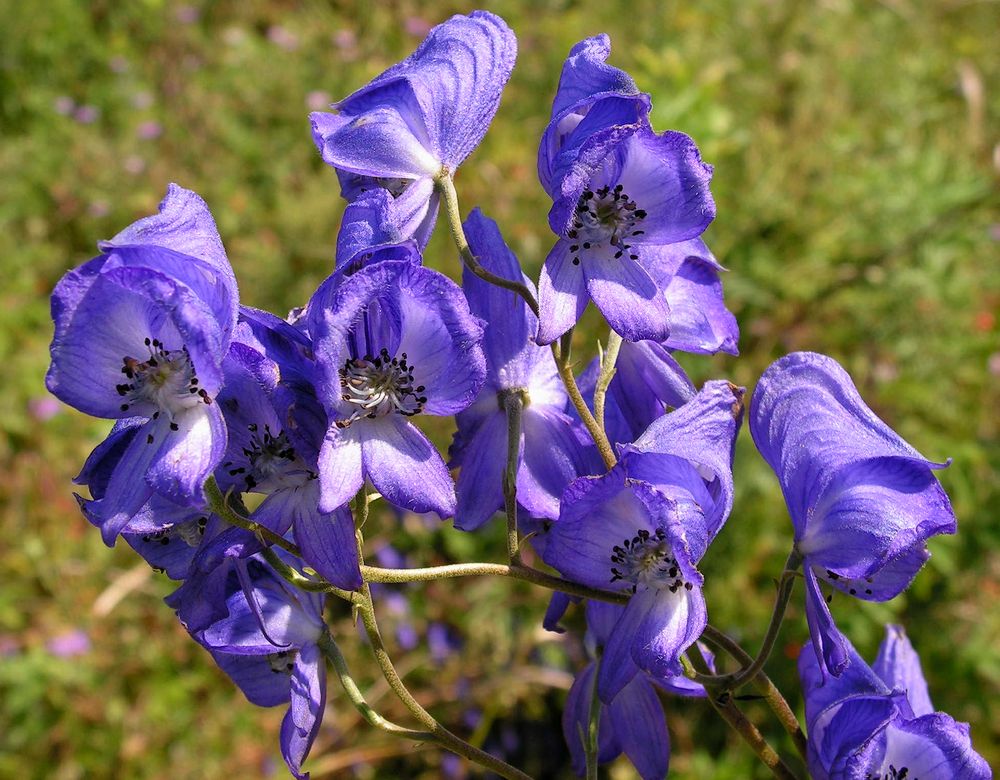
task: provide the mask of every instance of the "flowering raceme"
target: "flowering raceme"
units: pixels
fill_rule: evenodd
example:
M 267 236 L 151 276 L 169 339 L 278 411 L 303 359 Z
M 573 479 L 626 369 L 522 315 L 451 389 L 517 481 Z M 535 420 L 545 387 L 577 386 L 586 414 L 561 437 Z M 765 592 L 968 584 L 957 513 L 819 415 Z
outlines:
M 866 407 L 849 376 L 831 357 L 802 351 L 777 360 L 761 377 L 752 397 L 749 425 L 756 446 L 778 476 L 795 530 L 795 548 L 805 561 L 806 611 L 814 647 L 823 668 L 838 676 L 849 663 L 848 642 L 838 630 L 818 586 L 821 579 L 837 590 L 864 600 L 881 601 L 893 598 L 905 589 L 929 557 L 925 541 L 935 534 L 956 532 L 956 521 L 947 496 L 932 471 L 947 465 L 926 460 Z
M 101 255 L 64 275 L 52 295 L 54 334 L 46 386 L 68 405 L 115 422 L 75 479 L 90 491 L 78 504 L 110 545 L 120 536 L 176 587 L 165 600 L 184 628 L 256 706 L 288 705 L 278 743 L 290 773 L 301 779 L 325 711 L 328 660 L 347 698 L 367 723 L 397 737 L 446 749 L 498 777 L 523 780 L 529 776 L 492 753 L 496 733 L 467 742 L 437 721 L 407 689 L 382 635 L 409 653 L 425 639 L 432 666 L 457 663 L 472 645 L 448 617 L 415 608 L 398 584 L 500 575 L 554 591 L 542 627 L 555 631 L 570 602 L 585 603 L 587 665 L 579 643 L 548 671 L 563 680 L 579 658 L 561 721 L 569 753 L 541 769 L 597 776 L 598 766 L 626 755 L 644 780 L 666 775 L 672 749 L 660 701 L 663 692 L 705 699 L 779 778 L 806 764 L 814 777 L 883 780 L 989 777 L 965 725 L 933 710 L 916 655 L 900 628 L 892 627 L 871 669 L 834 624 L 819 582 L 864 600 L 886 601 L 905 589 L 926 560 L 929 537 L 957 530 L 954 514 L 929 462 L 870 412 L 842 367 L 824 355 L 797 352 L 775 362 L 756 384 L 749 421 L 753 441 L 779 477 L 795 535 L 758 657 L 708 621 L 703 558 L 734 508 L 733 454 L 744 411 L 744 389 L 722 379 L 693 384 L 679 353 L 738 354 L 739 329 L 722 296 L 722 267 L 700 236 L 715 216 L 710 167 L 684 132 L 652 130 L 651 100 L 624 71 L 608 64 L 610 39 L 600 34 L 575 44 L 565 62 L 537 157 L 538 176 L 552 203 L 547 220 L 557 238 L 535 287 L 496 223 L 477 207 L 462 221 L 453 175 L 484 137 L 514 64 L 518 43 L 503 19 L 479 10 L 434 27 L 413 54 L 325 112 L 311 114 L 313 138 L 347 198 L 330 275 L 285 318 L 240 304 L 235 277 L 206 204 L 193 192 L 171 184 L 158 212 L 99 244 Z M 764 673 L 802 563 L 812 650 L 799 658 L 809 740 L 788 701 Z M 425 550 L 404 513 L 435 513 L 466 533 L 481 529 L 502 507 L 506 526 L 506 559 L 470 562 L 451 559 L 457 549 L 485 549 L 491 538 L 449 537 Z M 350 669 L 365 653 L 341 651 L 337 642 L 355 640 L 359 621 L 383 679 L 374 686 L 409 711 L 398 724 L 379 714 Z M 423 264 L 441 199 L 463 268 L 461 283 Z M 803 760 L 780 755 L 739 707 L 756 697 L 774 713 Z M 612 331 L 598 357 L 580 356 L 576 324 L 591 299 Z M 455 419 L 449 464 L 413 419 L 422 415 Z M 454 699 L 477 689 L 463 669 Z M 392 614 L 388 631 L 378 628 L 377 606 Z M 421 771 L 400 750 L 399 771 Z M 396 521 L 380 523 L 384 499 Z M 760 695 L 739 693 L 751 681 Z

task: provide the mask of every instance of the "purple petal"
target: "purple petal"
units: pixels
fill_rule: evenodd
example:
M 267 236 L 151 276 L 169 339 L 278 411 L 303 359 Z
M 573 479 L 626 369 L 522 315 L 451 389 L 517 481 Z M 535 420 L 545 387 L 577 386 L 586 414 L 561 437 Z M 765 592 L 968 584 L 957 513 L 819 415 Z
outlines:
M 838 677 L 828 676 L 817 655 L 808 648 L 803 646 L 798 659 L 798 671 L 805 701 L 806 725 L 811 729 L 816 719 L 822 712 L 838 702 L 850 697 L 863 696 L 889 696 L 891 691 L 858 654 L 854 647 L 845 641 L 844 645 L 846 661 L 845 671 Z
M 425 248 L 433 231 L 438 213 L 440 197 L 431 178 L 426 177 L 410 182 L 396 200 L 396 208 L 399 215 L 401 235 L 413 237 L 420 249 Z
M 623 751 L 633 764 L 643 780 L 662 780 L 668 773 L 670 743 L 662 708 L 652 685 L 641 674 L 632 679 L 607 706 L 609 719 L 615 723 L 614 728 Z
M 307 757 L 320 727 L 326 703 L 326 668 L 324 659 L 316 644 L 309 644 L 300 649 L 292 672 L 290 684 L 290 706 L 281 726 L 280 741 L 282 754 L 292 774 L 298 778 L 308 778 L 308 773 L 301 773 L 301 766 Z
M 213 658 L 222 671 L 226 673 L 240 689 L 251 703 L 258 706 L 269 707 L 287 703 L 289 699 L 289 676 L 275 672 L 266 656 L 233 654 L 210 650 Z
M 639 673 L 639 669 L 633 657 L 632 648 L 635 634 L 643 620 L 647 606 L 645 602 L 647 591 L 643 591 L 643 598 L 633 597 L 621 612 L 620 616 L 610 633 L 603 648 L 602 660 L 598 677 L 598 692 L 601 699 L 605 704 L 613 700 L 626 685 Z
M 338 267 L 345 265 L 382 246 L 400 243 L 406 239 L 400 230 L 400 221 L 394 200 L 387 190 L 377 188 L 367 192 L 349 204 L 345 210 L 337 240 L 336 258 Z
M 205 500 L 203 484 L 222 460 L 226 450 L 227 434 L 225 423 L 217 404 L 195 406 L 174 419 L 177 430 L 166 430 L 164 441 L 146 476 L 147 482 L 155 491 L 178 504 L 201 505 Z
M 395 415 L 364 422 L 361 446 L 364 472 L 378 491 L 392 504 L 416 513 L 435 512 L 443 518 L 454 516 L 456 506 L 455 486 L 440 454 L 420 431 L 404 419 Z
M 952 778 L 964 780 L 989 780 L 993 775 L 985 760 L 972 749 L 968 724 L 957 722 L 946 713 L 934 713 L 912 720 L 894 720 L 885 731 L 886 744 L 880 768 L 884 773 L 891 766 L 899 768 L 906 767 L 909 771 L 908 777 L 921 778 Z
M 574 265 L 569 242 L 560 239 L 547 256 L 539 279 L 539 329 L 535 341 L 541 345 L 548 344 L 557 339 L 578 321 L 590 299 L 585 276 L 580 265 Z
M 639 262 L 624 256 L 616 259 L 608 253 L 591 253 L 582 259 L 588 292 L 612 328 L 628 341 L 638 341 L 644 339 L 663 342 L 670 334 L 670 309 L 663 293 Z
M 614 375 L 608 393 L 611 403 L 606 406 L 606 426 L 608 415 L 608 406 L 614 406 L 619 421 L 616 429 L 618 433 L 613 437 L 616 442 L 629 443 L 638 438 L 653 421 L 663 416 L 669 409 L 680 407 L 695 396 L 696 390 L 683 369 L 661 345 L 651 341 L 627 342 L 622 343 Z
M 934 709 L 930 699 L 926 680 L 923 675 L 919 657 L 901 625 L 886 625 L 886 634 L 872 668 L 889 688 L 904 691 L 914 715 L 919 717 L 933 713 Z
M 478 427 L 463 451 L 462 464 L 457 483 L 457 504 L 455 527 L 468 531 L 477 530 L 504 506 L 502 483 L 506 463 L 507 441 L 506 414 L 497 410 Z
M 327 433 L 320 450 L 318 464 L 321 492 L 320 490 L 319 512 L 326 514 L 332 513 L 343 506 L 357 494 L 364 482 L 362 464 L 362 447 L 357 428 L 339 429 L 333 426 Z
M 812 569 L 808 568 L 804 573 L 806 588 L 806 615 L 814 650 L 822 670 L 836 676 L 841 676 L 849 662 L 849 643 L 835 624 Z
M 695 587 L 690 590 L 681 589 L 676 594 L 663 589 L 657 592 L 650 591 L 643 599 L 647 609 L 633 639 L 632 656 L 638 666 L 656 677 L 676 676 L 683 673 L 679 660 L 680 655 L 698 639 L 707 623 L 707 612 L 705 603 L 700 587 Z M 633 600 L 641 596 L 637 593 Z
M 288 496 L 283 505 L 285 516 L 292 521 L 295 539 L 301 550 L 303 561 L 328 581 L 338 587 L 347 590 L 360 590 L 362 583 L 357 552 L 354 522 L 348 509 L 344 506 L 330 514 L 321 514 L 318 509 L 318 490 L 314 482 L 300 489 L 279 491 L 268 497 L 258 510 L 282 496 Z
M 559 513 L 559 500 L 568 484 L 578 477 L 588 473 L 588 465 L 584 458 L 575 422 L 567 415 L 553 409 L 531 404 L 522 415 L 523 445 L 522 462 L 517 475 L 517 501 L 534 516 L 555 519 Z

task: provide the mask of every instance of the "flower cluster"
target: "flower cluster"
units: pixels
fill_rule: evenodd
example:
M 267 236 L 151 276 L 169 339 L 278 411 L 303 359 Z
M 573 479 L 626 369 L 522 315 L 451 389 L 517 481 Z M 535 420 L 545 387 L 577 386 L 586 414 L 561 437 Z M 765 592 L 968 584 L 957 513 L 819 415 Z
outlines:
M 366 568 L 362 525 L 373 497 L 404 511 L 434 514 L 471 533 L 505 512 L 510 565 L 483 565 L 472 573 L 505 573 L 559 590 L 544 623 L 555 630 L 571 599 L 585 598 L 586 644 L 593 660 L 575 676 L 562 720 L 571 763 L 578 774 L 625 753 L 644 779 L 666 775 L 670 742 L 656 691 L 721 700 L 732 693 L 701 638 L 711 639 L 701 562 L 733 511 L 733 448 L 746 411 L 745 390 L 721 379 L 696 387 L 679 363 L 679 352 L 737 354 L 738 328 L 722 297 L 721 267 L 700 237 L 717 212 L 709 187 L 712 174 L 691 137 L 650 125 L 651 98 L 613 65 L 606 35 L 581 41 L 567 58 L 538 153 L 538 177 L 552 201 L 548 222 L 556 236 L 536 289 L 494 222 L 477 207 L 461 222 L 453 182 L 455 171 L 484 137 L 514 64 L 517 40 L 501 18 L 481 10 L 445 21 L 406 59 L 312 120 L 314 141 L 348 199 L 331 275 L 285 319 L 240 304 L 235 276 L 206 203 L 193 192 L 171 184 L 158 212 L 99 244 L 100 255 L 63 276 L 51 297 L 55 328 L 47 386 L 61 401 L 115 423 L 79 473 L 81 509 L 110 546 L 120 536 L 155 568 L 179 583 L 167 600 L 186 629 L 255 705 L 288 705 L 279 743 L 290 772 L 300 778 L 326 706 L 327 660 L 368 722 L 407 738 L 432 740 L 508 778 L 522 774 L 443 729 L 406 693 L 379 646 L 370 582 L 407 581 L 407 571 Z M 750 434 L 782 485 L 795 532 L 789 572 L 804 564 L 806 611 L 813 647 L 800 660 L 809 730 L 808 765 L 815 777 L 987 777 L 964 725 L 932 710 L 912 647 L 894 627 L 873 672 L 835 626 L 822 585 L 864 600 L 887 600 L 904 591 L 928 557 L 927 539 L 957 530 L 955 516 L 929 462 L 868 410 L 842 367 L 826 356 L 799 352 L 776 361 L 761 377 L 749 407 Z M 388 683 L 426 730 L 410 731 L 374 714 L 350 676 L 322 614 L 327 596 L 347 599 L 362 616 Z M 610 327 L 606 352 L 575 376 L 569 353 L 572 329 L 592 299 Z M 461 284 L 423 265 L 422 255 L 442 207 L 465 263 Z M 455 419 L 448 463 L 420 427 L 422 415 Z M 527 546 L 560 577 L 524 563 Z M 736 674 L 752 678 L 766 658 Z

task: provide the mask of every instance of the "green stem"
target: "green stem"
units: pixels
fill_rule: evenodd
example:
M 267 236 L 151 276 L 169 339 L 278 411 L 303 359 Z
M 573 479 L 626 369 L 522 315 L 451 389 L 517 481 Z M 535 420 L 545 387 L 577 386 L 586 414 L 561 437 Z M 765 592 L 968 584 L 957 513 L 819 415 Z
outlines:
M 614 467 L 617 461 L 611 444 L 603 428 L 598 422 L 588 407 L 577 384 L 570 360 L 571 351 L 570 347 L 572 328 L 563 336 L 558 346 L 554 341 L 552 349 L 558 372 L 573 405 L 588 431 L 596 446 L 606 466 L 609 470 Z
M 796 776 L 769 744 L 757 728 L 738 708 L 729 691 L 719 691 L 707 688 L 707 700 L 721 718 L 743 738 L 762 762 L 770 769 L 774 776 L 783 780 L 796 780 Z M 710 675 L 711 671 L 700 650 L 695 644 L 681 660 L 686 670 L 693 670 L 705 675 Z
M 493 274 L 480 264 L 469 246 L 463 227 L 457 193 L 450 172 L 444 169 L 434 180 L 442 200 L 442 209 L 446 216 L 451 234 L 464 264 L 477 276 L 487 282 L 511 291 L 521 296 L 535 315 L 539 314 L 538 304 L 530 289 L 523 283 Z
M 501 393 L 502 401 L 506 414 L 508 435 L 507 441 L 506 465 L 503 477 L 503 490 L 507 528 L 507 542 L 508 560 L 513 565 L 520 563 L 519 537 L 518 532 L 516 480 L 519 462 L 521 437 L 521 415 L 527 393 L 523 390 L 508 390 Z
M 616 365 L 623 338 L 613 330 L 609 334 L 607 346 L 601 357 L 600 366 L 600 372 L 596 382 L 594 394 L 594 415 L 597 423 L 601 430 L 605 432 L 605 404 L 607 391 L 616 371 Z
M 318 646 L 332 665 L 349 699 L 358 711 L 370 725 L 392 734 L 417 741 L 436 741 L 435 737 L 431 732 L 414 730 L 400 726 L 386 719 L 379 714 L 368 704 L 349 671 L 345 659 L 328 631 L 324 631 L 318 642 Z

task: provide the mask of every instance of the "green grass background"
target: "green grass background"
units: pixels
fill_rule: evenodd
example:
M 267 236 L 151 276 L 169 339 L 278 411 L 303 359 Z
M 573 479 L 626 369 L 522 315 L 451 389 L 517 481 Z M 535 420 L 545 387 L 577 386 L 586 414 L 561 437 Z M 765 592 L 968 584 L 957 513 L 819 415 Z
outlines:
M 923 660 L 935 705 L 972 725 L 974 743 L 990 762 L 1000 761 L 1000 529 L 1000 389 L 1000 208 L 997 187 L 1000 64 L 997 3 L 968 0 L 633 2 L 584 2 L 495 3 L 519 38 L 519 60 L 490 133 L 457 177 L 464 211 L 478 205 L 497 220 L 529 273 L 535 276 L 552 240 L 533 162 L 563 58 L 574 41 L 603 30 L 613 36 L 613 60 L 653 96 L 653 126 L 689 132 L 714 166 L 718 217 L 704 237 L 727 268 L 726 296 L 742 327 L 740 358 L 681 358 L 697 381 L 722 376 L 749 387 L 773 359 L 796 348 L 827 352 L 845 364 L 872 407 L 928 457 L 956 459 L 941 476 L 959 516 L 959 535 L 931 541 L 932 559 L 909 591 L 885 606 L 834 600 L 836 620 L 871 659 L 886 621 L 904 622 Z M 69 481 L 110 426 L 64 407 L 48 410 L 43 380 L 51 331 L 47 296 L 62 273 L 96 254 L 95 243 L 154 210 L 170 180 L 198 191 L 211 206 L 248 304 L 282 313 L 301 303 L 330 271 L 341 206 L 334 172 L 322 164 L 309 138 L 309 106 L 342 97 L 414 48 L 430 24 L 474 7 L 463 3 L 324 3 L 259 0 L 183 5 L 155 0 L 22 3 L 6 0 L 0 33 L 0 439 L 0 778 L 194 778 L 283 776 L 276 740 L 282 711 L 251 707 L 183 632 L 160 599 L 172 588 L 121 545 L 107 550 L 76 509 Z M 389 634 L 406 621 L 421 635 L 442 623 L 462 643 L 459 653 L 437 660 L 426 645 L 398 657 L 409 685 L 444 723 L 506 755 L 537 777 L 567 776 L 557 717 L 566 688 L 585 657 L 578 641 L 543 633 L 538 624 L 548 595 L 516 582 L 473 580 L 404 588 L 408 609 L 382 609 Z M 791 531 L 778 486 L 743 431 L 736 456 L 737 503 L 728 525 L 703 561 L 711 621 L 753 648 L 759 642 Z M 309 763 L 315 777 L 440 777 L 443 755 L 370 732 L 331 681 L 329 709 Z M 673 778 L 750 778 L 768 776 L 701 703 L 668 701 Z M 437 522 L 377 516 L 368 536 L 371 551 L 391 541 L 416 565 L 478 559 L 500 560 L 505 546 L 499 528 L 473 538 Z M 330 616 L 363 688 L 389 717 L 407 719 L 376 677 L 347 614 Z M 799 591 L 769 671 L 800 707 L 791 660 L 806 635 Z M 455 251 L 439 233 L 426 253 L 428 263 L 457 277 Z M 50 642 L 73 631 L 86 632 L 91 649 L 69 658 L 52 654 Z M 762 708 L 751 702 L 747 710 L 786 755 L 790 746 Z M 603 331 L 588 317 L 576 354 L 589 356 Z M 619 761 L 609 776 L 632 778 L 631 766 Z

